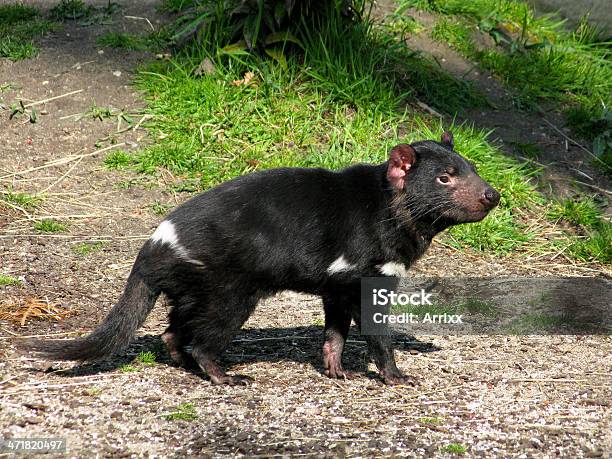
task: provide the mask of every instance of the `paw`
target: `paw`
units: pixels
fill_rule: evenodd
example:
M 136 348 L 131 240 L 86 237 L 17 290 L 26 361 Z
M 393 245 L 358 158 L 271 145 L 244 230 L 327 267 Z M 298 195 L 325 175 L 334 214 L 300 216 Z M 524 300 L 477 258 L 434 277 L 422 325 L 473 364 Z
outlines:
M 221 376 L 210 376 L 211 382 L 215 385 L 242 386 L 247 386 L 254 382 L 254 379 L 248 376 L 242 375 L 223 375 Z
M 390 386 L 395 385 L 399 385 L 416 386 L 417 382 L 416 378 L 410 376 L 404 375 L 399 372 L 389 372 L 381 371 L 380 374 L 385 384 Z
M 328 377 L 332 379 L 346 379 L 344 380 L 354 379 L 357 375 L 352 372 L 344 370 L 342 367 L 332 367 L 324 369 L 324 374 Z

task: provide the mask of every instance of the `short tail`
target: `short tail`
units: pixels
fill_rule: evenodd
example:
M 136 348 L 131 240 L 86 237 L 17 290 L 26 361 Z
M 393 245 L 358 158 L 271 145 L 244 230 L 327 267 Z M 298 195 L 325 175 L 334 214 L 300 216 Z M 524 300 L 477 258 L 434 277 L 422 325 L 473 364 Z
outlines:
M 41 353 L 52 360 L 96 361 L 115 353 L 126 347 L 132 339 L 137 329 L 141 326 L 152 309 L 160 292 L 148 286 L 135 266 L 129 277 L 124 291 L 120 299 L 108 315 L 103 323 L 89 335 L 83 338 L 65 341 L 31 341 L 25 344 L 26 349 Z

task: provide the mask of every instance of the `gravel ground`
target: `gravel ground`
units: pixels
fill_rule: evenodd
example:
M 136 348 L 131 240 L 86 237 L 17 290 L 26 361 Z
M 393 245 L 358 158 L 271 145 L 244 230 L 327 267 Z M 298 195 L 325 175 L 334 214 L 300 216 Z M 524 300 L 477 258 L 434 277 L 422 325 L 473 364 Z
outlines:
M 48 189 L 49 198 L 34 212 L 3 208 L 0 214 L 0 272 L 21 278 L 23 285 L 0 287 L 0 304 L 5 306 L 31 297 L 58 305 L 66 316 L 60 321 L 27 320 L 24 325 L 0 319 L 0 437 L 66 437 L 69 457 L 190 457 L 234 455 L 258 456 L 367 457 L 377 456 L 426 457 L 453 456 L 453 447 L 465 447 L 467 457 L 609 457 L 612 450 L 611 415 L 611 339 L 606 336 L 419 336 L 399 341 L 397 355 L 399 368 L 419 379 L 417 387 L 386 387 L 378 379 L 359 336 L 352 332 L 345 354 L 346 367 L 360 373 L 356 379 L 340 382 L 323 377 L 320 353 L 323 316 L 319 298 L 287 292 L 264 301 L 227 352 L 222 363 L 232 371 L 256 378 L 250 387 L 213 387 L 204 376 L 173 366 L 161 346 L 160 333 L 165 329 L 167 305 L 160 301 L 130 348 L 110 362 L 84 366 L 40 360 L 17 349 L 22 337 L 39 334 L 58 339 L 91 330 L 107 313 L 122 289 L 136 252 L 160 219 L 148 207 L 155 202 L 174 205 L 188 197 L 167 192 L 162 177 L 159 183 L 142 183 L 142 178 L 128 172 L 111 172 L 101 168 L 101 154 L 92 154 L 95 142 L 116 129 L 116 120 L 101 121 L 61 117 L 86 111 L 91 103 L 134 111 L 143 106 L 140 97 L 128 83 L 134 66 L 154 57 L 143 53 L 107 51 L 99 55 L 94 38 L 108 30 L 147 30 L 145 21 L 136 22 L 123 16 L 148 17 L 156 27 L 163 18 L 154 11 L 155 2 L 146 1 L 124 8 L 111 24 L 82 29 L 68 23 L 64 31 L 46 38 L 39 58 L 18 63 L 0 62 L 0 82 L 13 82 L 18 87 L 0 95 L 6 101 L 43 99 L 82 89 L 80 93 L 46 104 L 37 125 L 0 113 L 0 138 L 3 160 L 0 166 L 0 183 L 26 193 Z M 572 264 L 562 259 L 511 257 L 503 259 L 457 251 L 437 243 L 413 271 L 421 275 L 598 275 L 609 269 L 598 266 Z M 32 231 L 32 219 L 55 215 L 71 223 L 66 233 L 39 236 Z M 141 129 L 120 134 L 116 139 L 130 149 L 153 140 Z M 131 362 L 142 350 L 160 353 L 152 366 Z M 86 256 L 74 252 L 79 243 L 102 241 L 102 245 Z M 63 158 L 65 164 L 25 172 Z

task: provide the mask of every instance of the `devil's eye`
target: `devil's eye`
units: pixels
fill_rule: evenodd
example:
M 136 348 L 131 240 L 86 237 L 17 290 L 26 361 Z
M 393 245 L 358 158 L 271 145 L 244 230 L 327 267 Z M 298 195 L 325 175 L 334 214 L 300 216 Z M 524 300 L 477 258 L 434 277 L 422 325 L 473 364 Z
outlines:
M 442 175 L 442 176 L 437 177 L 437 181 L 443 184 L 446 184 L 450 182 L 450 178 L 446 175 Z

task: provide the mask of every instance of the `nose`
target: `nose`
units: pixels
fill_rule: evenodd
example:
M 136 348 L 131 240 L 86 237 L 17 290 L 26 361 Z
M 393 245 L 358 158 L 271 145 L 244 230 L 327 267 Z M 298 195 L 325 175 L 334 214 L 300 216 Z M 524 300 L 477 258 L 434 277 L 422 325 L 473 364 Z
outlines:
M 481 203 L 485 205 L 488 209 L 492 209 L 493 207 L 497 206 L 500 200 L 500 194 L 494 189 L 488 186 L 485 190 L 480 199 Z

